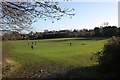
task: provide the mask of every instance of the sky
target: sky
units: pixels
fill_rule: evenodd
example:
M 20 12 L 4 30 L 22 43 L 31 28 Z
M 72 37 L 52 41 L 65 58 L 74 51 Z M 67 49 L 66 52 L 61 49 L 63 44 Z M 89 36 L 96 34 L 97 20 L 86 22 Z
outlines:
M 76 29 L 94 29 L 94 27 L 98 27 L 103 26 L 101 25 L 105 22 L 107 22 L 110 24 L 108 25 L 114 26 L 118 26 L 118 2 L 59 2 L 59 5 L 64 8 L 66 7 L 69 8 L 73 8 L 76 10 L 73 12 L 77 13 L 71 18 L 70 18 L 67 16 L 62 17 L 62 19 L 58 21 L 55 20 L 55 21 L 53 24 L 51 19 L 50 21 L 49 19 L 45 21 L 45 20 L 38 19 L 37 22 L 33 23 L 33 30 L 38 32 L 42 32 L 47 29 L 48 30 L 60 30 L 67 29 L 71 30 Z

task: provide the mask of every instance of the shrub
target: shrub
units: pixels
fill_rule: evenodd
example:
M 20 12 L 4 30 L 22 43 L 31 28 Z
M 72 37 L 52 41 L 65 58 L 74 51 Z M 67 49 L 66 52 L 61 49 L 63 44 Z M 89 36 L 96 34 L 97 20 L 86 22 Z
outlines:
M 119 76 L 120 74 L 119 70 L 120 72 L 120 37 L 114 37 L 110 39 L 109 39 L 105 45 L 104 46 L 103 50 L 99 52 L 96 53 L 99 55 L 97 55 L 99 63 L 103 72 L 106 73 L 112 73 L 116 75 L 114 76 Z

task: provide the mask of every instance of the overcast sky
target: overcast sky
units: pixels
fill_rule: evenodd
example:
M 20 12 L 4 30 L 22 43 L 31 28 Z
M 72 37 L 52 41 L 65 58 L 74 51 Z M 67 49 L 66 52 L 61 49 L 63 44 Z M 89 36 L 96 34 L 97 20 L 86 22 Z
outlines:
M 103 22 L 109 22 L 109 25 L 116 26 L 118 26 L 118 2 L 60 2 L 60 6 L 64 8 L 65 7 L 72 8 L 76 9 L 75 10 L 76 15 L 71 19 L 70 18 L 65 16 L 61 20 L 57 21 L 55 19 L 55 23 L 52 23 L 52 20 L 49 20 L 45 21 L 40 19 L 35 23 L 33 24 L 34 28 L 32 28 L 36 31 L 44 31 L 46 29 L 51 30 L 55 30 L 70 29 L 84 29 L 82 28 L 89 29 L 93 29 L 94 27 L 98 27 L 102 25 Z

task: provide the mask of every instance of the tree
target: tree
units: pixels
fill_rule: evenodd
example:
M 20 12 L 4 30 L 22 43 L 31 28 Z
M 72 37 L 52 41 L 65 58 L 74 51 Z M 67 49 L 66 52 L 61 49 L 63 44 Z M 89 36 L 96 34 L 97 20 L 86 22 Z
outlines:
M 54 2 L 49 0 L 39 0 L 41 1 L 36 0 L 32 0 L 32 2 L 27 1 L 27 2 L 1 2 L 0 4 L 1 8 L 0 15 L 0 29 L 3 30 L 9 30 L 16 31 L 29 30 L 31 28 L 31 24 L 37 20 L 37 18 L 40 18 L 46 20 L 48 17 L 48 19 L 52 19 L 53 21 L 53 19 L 60 20 L 61 18 L 62 17 L 66 15 L 70 16 L 70 17 L 74 15 L 73 10 L 74 12 L 74 9 L 62 8 L 59 6 L 58 2 Z M 54 23 L 54 21 L 51 22 Z
M 101 35 L 100 30 L 100 28 L 99 27 L 95 27 L 94 29 L 95 33 L 95 36 L 98 37 Z
M 118 28 L 115 26 L 108 26 L 103 28 L 103 33 L 105 37 L 110 37 L 119 35 L 118 34 Z

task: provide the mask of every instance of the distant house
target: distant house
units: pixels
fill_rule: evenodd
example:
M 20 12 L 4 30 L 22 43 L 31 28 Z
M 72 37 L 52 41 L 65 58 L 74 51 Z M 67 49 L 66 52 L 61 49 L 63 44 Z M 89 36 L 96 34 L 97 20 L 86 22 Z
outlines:
M 30 39 L 29 34 L 21 34 L 20 33 L 21 37 L 22 40 L 26 40 Z

